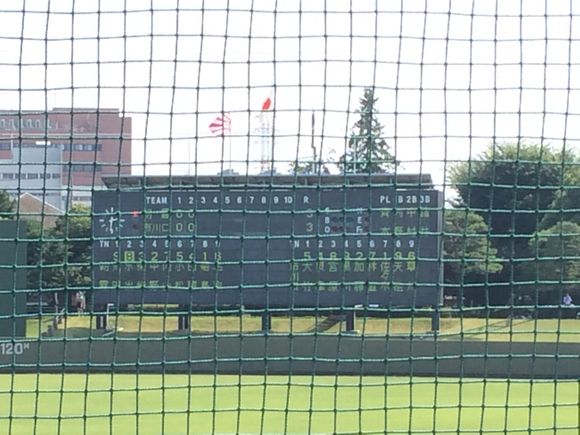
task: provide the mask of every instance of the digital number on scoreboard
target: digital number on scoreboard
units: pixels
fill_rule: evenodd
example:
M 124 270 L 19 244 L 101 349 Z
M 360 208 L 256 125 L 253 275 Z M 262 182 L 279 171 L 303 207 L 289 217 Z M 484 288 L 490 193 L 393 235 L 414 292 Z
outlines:
M 94 300 L 96 304 L 163 303 L 204 306 L 231 305 L 284 307 L 337 307 L 358 305 L 399 306 L 424 306 L 437 304 L 440 298 L 441 266 L 440 256 L 441 192 L 428 189 L 411 189 L 399 190 L 365 186 L 297 188 L 212 188 L 192 190 L 97 191 L 93 198 Z

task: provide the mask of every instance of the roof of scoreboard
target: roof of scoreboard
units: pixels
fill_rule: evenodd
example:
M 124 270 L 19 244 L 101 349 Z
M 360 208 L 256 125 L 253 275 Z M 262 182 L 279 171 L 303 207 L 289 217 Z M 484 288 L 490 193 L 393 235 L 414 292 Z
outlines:
M 317 175 L 313 174 L 305 175 L 275 175 L 194 175 L 162 176 L 104 176 L 103 181 L 108 189 L 131 188 L 144 188 L 151 187 L 155 188 L 215 186 L 236 186 L 291 185 L 309 185 L 342 186 L 351 184 L 395 187 L 403 189 L 407 187 L 433 189 L 434 185 L 430 174 L 350 174 L 344 175 L 325 174 Z

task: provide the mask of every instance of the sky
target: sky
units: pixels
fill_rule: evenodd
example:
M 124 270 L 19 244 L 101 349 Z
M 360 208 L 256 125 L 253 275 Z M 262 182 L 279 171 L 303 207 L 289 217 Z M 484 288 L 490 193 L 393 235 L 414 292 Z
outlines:
M 288 172 L 290 161 L 310 158 L 312 141 L 323 158 L 336 160 L 343 154 L 364 87 L 375 87 L 378 115 L 391 151 L 401 163 L 400 172 L 430 173 L 439 186 L 446 182 L 450 164 L 478 156 L 486 146 L 494 143 L 524 141 L 580 149 L 580 2 L 559 0 L 494 1 L 490 0 L 301 0 L 124 0 L 14 0 L 0 3 L 0 109 L 50 109 L 54 107 L 86 107 L 117 108 L 133 118 L 133 174 L 212 174 L 230 167 L 243 174 L 258 172 L 261 149 L 259 129 L 262 102 L 269 97 L 273 99 L 272 122 L 274 145 L 269 153 L 278 172 Z M 214 136 L 207 127 L 222 112 L 231 113 L 232 132 L 225 137 Z M 314 140 L 311 118 L 314 111 Z

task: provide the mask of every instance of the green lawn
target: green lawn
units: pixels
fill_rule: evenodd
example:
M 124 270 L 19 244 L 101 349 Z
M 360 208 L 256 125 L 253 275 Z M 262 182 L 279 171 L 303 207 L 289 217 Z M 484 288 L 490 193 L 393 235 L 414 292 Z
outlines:
M 444 433 L 577 434 L 580 427 L 580 382 L 575 380 L 564 381 L 424 378 L 418 377 L 294 376 L 130 375 L 108 374 L 77 375 L 20 374 L 0 376 L 0 434 L 120 434 L 251 433 Z M 516 320 L 464 318 L 446 318 L 441 321 L 440 340 L 459 340 L 580 342 L 580 320 L 566 319 Z M 170 336 L 178 334 L 176 316 L 157 316 L 121 315 L 111 320 L 117 336 L 130 337 Z M 419 318 L 358 318 L 357 328 L 361 334 L 376 335 L 422 337 L 430 331 L 430 319 Z M 202 315 L 192 317 L 191 334 L 254 332 L 260 331 L 260 318 L 256 316 L 220 316 Z M 94 320 L 88 315 L 65 317 L 53 337 L 88 338 L 104 333 L 94 329 Z M 315 317 L 273 317 L 273 333 L 313 333 L 317 326 Z M 29 337 L 37 337 L 51 322 L 45 318 L 30 318 L 28 322 Z M 323 332 L 327 334 L 339 334 L 339 324 Z
M 504 381 L 500 380 L 411 378 L 403 377 L 264 376 L 109 375 L 0 375 L 0 434 L 54 434 L 119 434 L 249 433 L 269 432 L 274 433 L 393 433 L 474 432 L 518 433 L 577 434 L 579 426 L 580 386 L 579 381 Z
M 580 319 L 541 319 L 537 320 L 485 318 L 442 318 L 438 338 L 448 340 L 474 340 L 528 342 L 562 342 L 575 343 L 580 342 Z M 111 326 L 117 330 L 116 335 L 123 336 L 179 335 L 176 316 L 153 315 L 141 316 L 136 313 L 132 315 L 111 316 Z M 415 318 L 357 318 L 356 328 L 360 333 L 366 335 L 378 335 L 422 337 L 431 331 L 431 320 L 424 317 Z M 261 319 L 257 316 L 246 315 L 240 316 L 222 316 L 200 315 L 191 317 L 191 334 L 224 333 L 255 333 L 261 330 Z M 53 336 L 77 338 L 102 335 L 102 331 L 94 330 L 95 320 L 89 315 L 73 315 L 65 318 Z M 317 330 L 317 321 L 313 316 L 294 317 L 281 316 L 272 318 L 272 333 L 311 333 Z M 27 337 L 36 339 L 41 331 L 45 331 L 51 321 L 45 317 L 34 317 L 27 320 Z M 323 332 L 330 334 L 339 333 L 341 325 L 337 324 Z

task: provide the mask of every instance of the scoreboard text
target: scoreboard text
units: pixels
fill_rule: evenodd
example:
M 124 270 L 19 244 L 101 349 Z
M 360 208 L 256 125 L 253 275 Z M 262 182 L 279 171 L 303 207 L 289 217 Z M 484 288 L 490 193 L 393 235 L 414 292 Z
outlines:
M 396 189 L 370 186 L 325 187 L 297 186 L 293 187 L 220 187 L 183 190 L 97 191 L 93 199 L 94 300 L 96 304 L 163 303 L 204 306 L 234 305 L 284 307 L 351 307 L 355 305 L 416 306 L 437 305 L 440 299 L 441 265 L 440 255 L 441 193 L 432 189 Z

